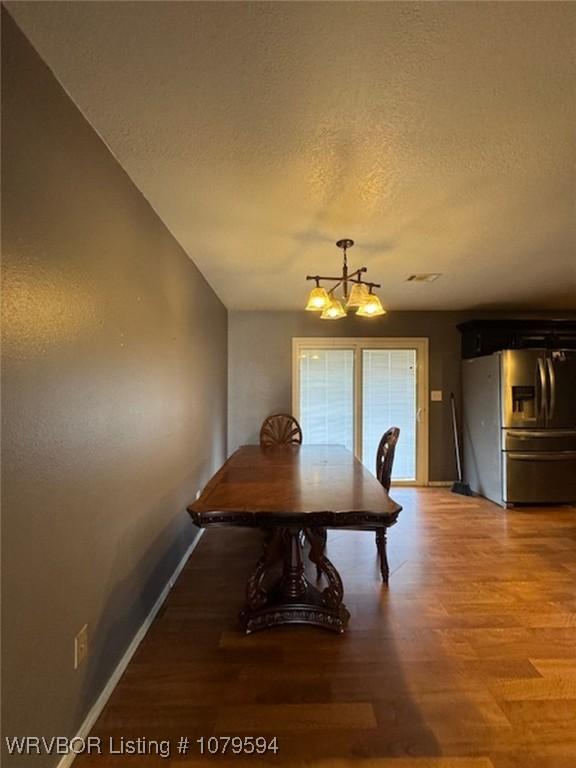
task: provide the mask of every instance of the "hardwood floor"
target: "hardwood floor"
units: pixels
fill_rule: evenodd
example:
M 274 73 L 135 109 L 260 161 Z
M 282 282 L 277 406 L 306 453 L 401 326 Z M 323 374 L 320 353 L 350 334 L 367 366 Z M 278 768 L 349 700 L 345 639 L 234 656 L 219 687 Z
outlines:
M 503 510 L 483 500 L 456 496 L 443 489 L 392 489 L 391 495 L 403 505 L 398 524 L 389 530 L 390 587 L 381 584 L 373 533 L 329 531 L 327 552 L 342 574 L 351 621 L 343 637 L 310 627 L 285 627 L 245 636 L 237 623 L 247 575 L 260 549 L 260 532 L 240 529 L 211 529 L 203 537 L 91 734 L 103 737 L 171 739 L 171 757 L 82 755 L 74 765 L 78 768 L 172 765 L 185 768 L 212 763 L 242 767 L 256 764 L 337 768 L 357 764 L 370 768 L 574 768 L 576 756 L 576 507 Z M 278 737 L 278 754 L 248 757 L 199 755 L 196 738 L 214 735 L 262 735 Z M 191 738 L 188 755 L 178 756 L 175 744 L 181 735 Z

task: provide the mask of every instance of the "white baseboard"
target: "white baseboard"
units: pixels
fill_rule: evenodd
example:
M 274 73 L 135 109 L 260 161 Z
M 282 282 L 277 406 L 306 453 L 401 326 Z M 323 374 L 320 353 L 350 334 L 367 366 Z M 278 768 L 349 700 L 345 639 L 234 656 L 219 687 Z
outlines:
M 109 679 L 107 683 L 88 713 L 75 737 L 81 739 L 86 739 L 102 711 L 141 642 L 144 638 L 153 621 L 185 565 L 198 543 L 205 530 L 201 529 L 195 539 L 191 544 L 174 571 L 168 582 L 148 615 L 136 633 L 134 637 Z M 73 751 L 62 757 L 56 768 L 69 768 L 77 755 Z
M 428 484 L 429 487 L 450 487 L 452 486 L 454 481 L 429 481 Z

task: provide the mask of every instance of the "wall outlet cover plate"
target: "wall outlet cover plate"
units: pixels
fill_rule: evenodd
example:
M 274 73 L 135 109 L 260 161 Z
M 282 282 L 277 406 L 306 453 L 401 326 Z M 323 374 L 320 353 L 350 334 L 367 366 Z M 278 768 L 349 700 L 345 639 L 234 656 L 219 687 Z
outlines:
M 74 639 L 74 669 L 77 669 L 83 662 L 88 654 L 88 626 L 86 623 L 80 630 Z

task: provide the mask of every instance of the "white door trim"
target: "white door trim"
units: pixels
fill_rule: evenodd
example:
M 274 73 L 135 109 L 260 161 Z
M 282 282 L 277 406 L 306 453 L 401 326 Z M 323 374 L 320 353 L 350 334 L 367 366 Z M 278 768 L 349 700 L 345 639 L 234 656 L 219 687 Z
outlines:
M 292 337 L 292 413 L 296 419 L 300 418 L 299 410 L 300 390 L 298 358 L 300 351 L 311 348 L 329 348 L 354 350 L 355 356 L 354 396 L 355 400 L 355 426 L 354 443 L 356 456 L 360 455 L 361 437 L 361 412 L 362 374 L 359 362 L 362 349 L 416 349 L 417 365 L 417 422 L 416 427 L 417 477 L 415 482 L 405 481 L 396 482 L 397 485 L 410 485 L 427 486 L 429 481 L 429 340 L 425 337 Z

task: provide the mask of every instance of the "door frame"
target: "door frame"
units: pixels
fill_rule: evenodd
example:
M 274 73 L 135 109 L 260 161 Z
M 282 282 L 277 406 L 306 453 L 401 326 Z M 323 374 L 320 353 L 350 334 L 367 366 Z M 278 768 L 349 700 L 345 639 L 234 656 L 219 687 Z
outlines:
M 362 366 L 360 362 L 363 349 L 415 349 L 417 363 L 416 382 L 416 481 L 394 481 L 394 485 L 428 486 L 429 479 L 429 339 L 425 337 L 292 337 L 292 358 L 291 391 L 292 414 L 299 420 L 300 387 L 298 357 L 302 350 L 313 348 L 349 349 L 354 351 L 354 440 L 355 456 L 360 459 L 362 442 Z

